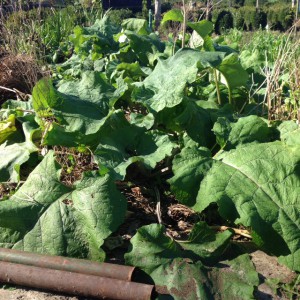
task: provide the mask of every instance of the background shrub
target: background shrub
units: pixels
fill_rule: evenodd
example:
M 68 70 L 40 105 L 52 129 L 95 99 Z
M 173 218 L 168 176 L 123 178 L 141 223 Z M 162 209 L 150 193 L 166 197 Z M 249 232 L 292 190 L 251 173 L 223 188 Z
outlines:
M 273 4 L 271 7 L 271 5 L 266 7 L 266 11 L 268 24 L 271 30 L 287 31 L 293 24 L 295 16 L 295 10 L 291 9 L 290 5 L 288 4 Z
M 215 23 L 215 31 L 217 34 L 221 34 L 227 30 L 233 28 L 233 16 L 231 12 L 229 11 L 222 10 L 218 15 L 218 16 Z
M 130 18 L 134 17 L 134 15 L 132 11 L 128 9 L 113 9 L 115 10 L 111 10 L 108 12 L 108 16 L 111 22 L 117 24 L 121 24 L 124 19 Z

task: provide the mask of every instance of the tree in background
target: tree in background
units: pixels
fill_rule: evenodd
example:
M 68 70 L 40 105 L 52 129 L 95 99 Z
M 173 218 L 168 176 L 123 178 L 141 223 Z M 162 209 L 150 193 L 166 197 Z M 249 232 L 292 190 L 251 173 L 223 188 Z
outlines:
M 159 27 L 161 19 L 161 0 L 155 0 L 154 3 L 154 15 L 155 25 L 155 29 L 157 29 Z

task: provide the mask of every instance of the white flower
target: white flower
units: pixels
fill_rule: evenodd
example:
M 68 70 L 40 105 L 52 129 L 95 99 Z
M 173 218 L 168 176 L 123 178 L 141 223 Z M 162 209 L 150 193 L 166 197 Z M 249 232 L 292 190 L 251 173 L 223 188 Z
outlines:
M 127 40 L 127 36 L 125 34 L 121 34 L 123 35 L 120 35 L 118 42 L 119 40 L 119 43 L 123 43 Z

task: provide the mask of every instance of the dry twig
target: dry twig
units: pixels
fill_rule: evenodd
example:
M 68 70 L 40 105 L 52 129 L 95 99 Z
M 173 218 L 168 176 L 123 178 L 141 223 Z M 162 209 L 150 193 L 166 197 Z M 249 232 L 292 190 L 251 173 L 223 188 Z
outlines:
M 157 203 L 156 206 L 156 212 L 159 224 L 162 224 L 161 211 L 161 209 L 160 194 L 158 189 L 155 185 L 154 189 Z
M 235 234 L 243 236 L 247 238 L 252 239 L 252 236 L 251 236 L 249 231 L 247 230 L 240 229 L 224 226 L 210 226 L 211 229 L 218 231 L 224 231 L 230 229 L 234 231 L 235 233 Z

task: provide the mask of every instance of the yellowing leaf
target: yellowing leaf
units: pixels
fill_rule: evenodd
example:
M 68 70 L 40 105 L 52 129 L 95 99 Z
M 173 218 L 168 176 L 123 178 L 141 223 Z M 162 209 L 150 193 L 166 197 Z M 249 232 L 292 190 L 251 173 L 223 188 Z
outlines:
M 15 115 L 11 115 L 5 120 L 0 122 L 0 144 L 7 140 L 8 137 L 17 130 L 15 126 Z

